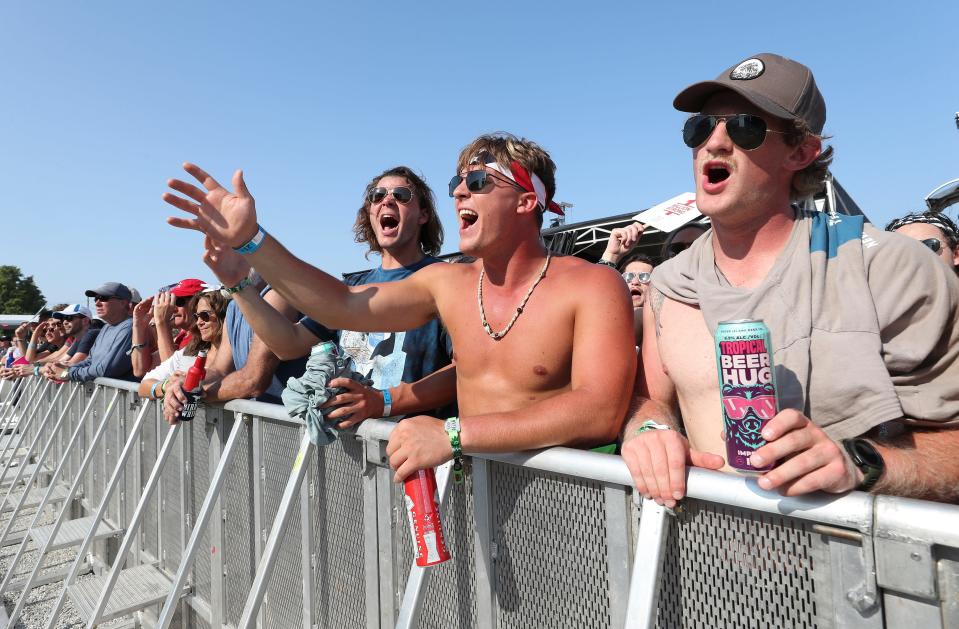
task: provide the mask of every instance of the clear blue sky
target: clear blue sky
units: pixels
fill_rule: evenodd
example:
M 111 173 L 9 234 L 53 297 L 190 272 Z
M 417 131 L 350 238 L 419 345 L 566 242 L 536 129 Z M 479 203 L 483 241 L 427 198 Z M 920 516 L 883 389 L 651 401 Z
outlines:
M 958 2 L 880 4 L 853 2 L 756 3 L 546 2 L 511 3 L 129 2 L 86 3 L 55 1 L 6 3 L 0 11 L 0 218 L 17 228 L 3 235 L 0 264 L 15 264 L 34 277 L 50 302 L 83 300 L 82 291 L 109 280 L 121 280 L 146 294 L 183 277 L 213 278 L 200 261 L 200 237 L 165 226 L 172 209 L 160 200 L 167 178 L 180 175 L 183 160 L 194 161 L 225 182 L 238 166 L 245 170 L 263 225 L 299 256 L 334 274 L 370 267 L 362 247 L 352 242 L 350 229 L 366 180 L 384 168 L 403 163 L 423 173 L 436 192 L 449 234 L 443 252 L 457 250 L 453 210 L 445 191 L 459 149 L 479 133 L 502 129 L 534 139 L 549 150 L 558 165 L 558 199 L 574 203 L 573 222 L 642 209 L 692 187 L 689 152 L 680 140 L 683 115 L 671 109 L 672 97 L 686 84 L 710 77 L 751 54 L 771 50 L 811 66 L 829 108 L 826 130 L 837 150 L 833 172 L 876 224 L 921 205 L 923 196 L 940 183 L 959 176 L 959 134 L 951 118 L 959 108 Z

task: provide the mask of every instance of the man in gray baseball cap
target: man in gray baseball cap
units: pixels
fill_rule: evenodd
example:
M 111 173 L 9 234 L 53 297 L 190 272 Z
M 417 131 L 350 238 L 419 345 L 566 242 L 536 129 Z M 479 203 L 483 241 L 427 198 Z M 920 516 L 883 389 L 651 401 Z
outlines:
M 671 508 L 685 494 L 685 466 L 757 471 L 759 488 L 795 495 L 816 491 L 839 493 L 854 489 L 949 501 L 959 498 L 959 358 L 959 280 L 916 241 L 876 229 L 861 216 L 832 216 L 800 209 L 792 203 L 818 192 L 827 174 L 832 148 L 822 149 L 826 106 L 810 68 L 784 57 L 763 52 L 736 63 L 713 80 L 693 83 L 675 97 L 675 108 L 691 114 L 683 126 L 683 141 L 692 151 L 697 207 L 711 219 L 712 229 L 653 273 L 643 328 L 653 330 L 642 346 L 644 374 L 635 413 L 624 430 L 623 455 L 639 492 Z M 761 392 L 724 379 L 721 393 L 713 341 L 719 322 L 761 318 L 771 333 L 770 357 L 776 370 L 747 377 L 763 385 Z M 755 395 L 768 395 L 774 388 L 777 413 L 751 403 Z M 727 451 L 726 436 L 736 445 Z
M 132 366 L 128 351 L 131 345 L 132 329 L 132 320 L 130 316 L 130 307 L 131 293 L 129 288 L 119 282 L 107 282 L 97 288 L 85 291 L 85 295 L 94 299 L 97 317 L 105 322 L 105 326 L 101 329 L 89 351 L 89 355 L 84 360 L 68 365 L 47 366 L 44 373 L 47 377 L 56 380 L 88 381 L 100 377 L 127 379 L 132 378 Z

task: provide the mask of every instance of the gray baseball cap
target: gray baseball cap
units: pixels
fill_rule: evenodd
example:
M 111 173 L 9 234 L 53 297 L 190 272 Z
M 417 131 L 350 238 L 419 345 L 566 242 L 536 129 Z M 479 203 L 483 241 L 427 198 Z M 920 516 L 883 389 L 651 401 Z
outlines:
M 700 112 L 707 99 L 719 91 L 729 90 L 739 94 L 763 111 L 777 118 L 788 120 L 802 119 L 815 134 L 821 135 L 826 118 L 826 106 L 810 69 L 799 62 L 771 53 L 761 53 L 748 58 L 725 70 L 714 80 L 695 83 L 682 90 L 675 98 L 673 104 L 676 110 L 693 113 Z
M 90 297 L 102 296 L 105 297 L 114 297 L 125 300 L 131 300 L 132 297 L 130 289 L 126 286 L 117 282 L 108 282 L 95 289 L 85 291 L 85 296 Z

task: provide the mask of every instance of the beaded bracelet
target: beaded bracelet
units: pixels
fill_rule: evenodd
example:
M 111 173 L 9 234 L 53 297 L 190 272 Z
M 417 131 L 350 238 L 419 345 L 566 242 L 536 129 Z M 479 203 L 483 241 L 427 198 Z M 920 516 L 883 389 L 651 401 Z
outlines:
M 454 482 L 461 485 L 464 481 L 463 453 L 461 446 L 460 431 L 460 422 L 459 418 L 454 416 L 447 419 L 444 426 L 450 441 L 453 455 L 453 464 L 452 469 Z

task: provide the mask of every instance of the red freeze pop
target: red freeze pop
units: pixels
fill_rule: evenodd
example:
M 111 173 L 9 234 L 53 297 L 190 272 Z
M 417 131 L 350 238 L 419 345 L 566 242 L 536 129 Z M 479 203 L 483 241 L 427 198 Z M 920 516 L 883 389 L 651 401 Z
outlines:
M 416 565 L 423 567 L 441 563 L 451 558 L 445 542 L 439 510 L 437 487 L 434 470 L 430 468 L 416 471 L 404 481 L 405 499 L 416 555 Z
M 199 351 L 194 363 L 188 371 L 182 387 L 187 400 L 178 417 L 178 421 L 191 421 L 195 417 L 202 390 L 201 385 L 206 373 L 205 366 L 207 350 Z

